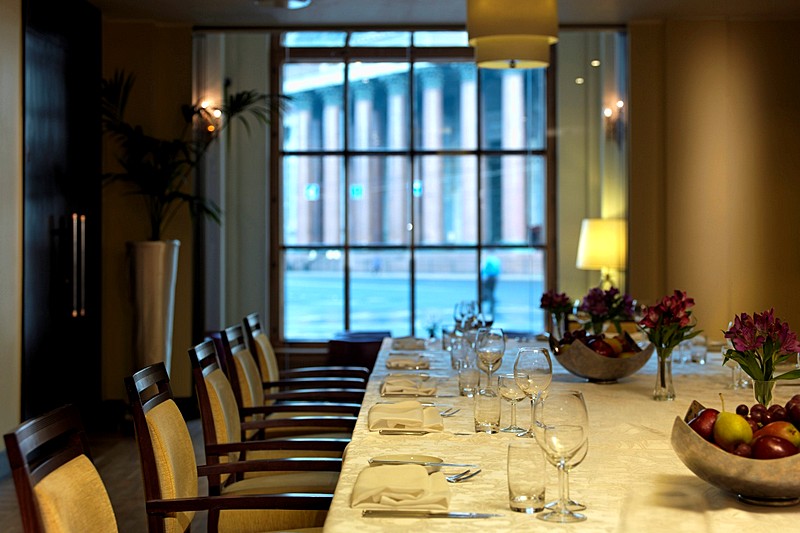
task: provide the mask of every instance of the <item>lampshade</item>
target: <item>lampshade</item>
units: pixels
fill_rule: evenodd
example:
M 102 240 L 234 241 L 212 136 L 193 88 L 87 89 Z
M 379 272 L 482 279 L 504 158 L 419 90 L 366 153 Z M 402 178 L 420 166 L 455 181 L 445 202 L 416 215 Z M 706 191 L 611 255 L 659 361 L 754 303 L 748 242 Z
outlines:
M 625 219 L 584 219 L 581 226 L 576 263 L 577 268 L 588 270 L 615 269 L 625 269 L 627 257 L 627 227 Z
M 542 68 L 549 64 L 549 45 L 558 41 L 557 0 L 467 0 L 467 29 L 469 37 L 469 44 L 476 49 L 476 63 L 482 68 Z

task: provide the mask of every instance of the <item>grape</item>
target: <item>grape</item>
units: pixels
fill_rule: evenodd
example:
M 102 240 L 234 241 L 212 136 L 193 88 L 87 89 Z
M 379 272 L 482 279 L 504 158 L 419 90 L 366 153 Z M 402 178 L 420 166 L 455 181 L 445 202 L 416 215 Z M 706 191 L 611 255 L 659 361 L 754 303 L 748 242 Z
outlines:
M 749 410 L 748 406 L 744 404 L 741 404 L 736 407 L 736 413 L 742 416 L 747 416 L 749 412 Z
M 787 411 L 783 406 L 777 405 L 777 408 L 770 412 L 773 421 L 785 421 L 787 418 Z

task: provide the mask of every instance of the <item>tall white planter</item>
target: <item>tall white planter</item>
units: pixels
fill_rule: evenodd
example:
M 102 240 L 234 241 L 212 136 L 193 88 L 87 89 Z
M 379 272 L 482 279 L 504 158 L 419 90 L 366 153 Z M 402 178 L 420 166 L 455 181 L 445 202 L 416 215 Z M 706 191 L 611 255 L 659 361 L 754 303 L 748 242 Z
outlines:
M 164 362 L 168 373 L 171 369 L 171 355 L 174 309 L 178 259 L 180 242 L 176 240 L 168 241 L 149 241 L 128 243 L 132 266 L 135 330 L 135 361 L 137 370 L 157 362 Z

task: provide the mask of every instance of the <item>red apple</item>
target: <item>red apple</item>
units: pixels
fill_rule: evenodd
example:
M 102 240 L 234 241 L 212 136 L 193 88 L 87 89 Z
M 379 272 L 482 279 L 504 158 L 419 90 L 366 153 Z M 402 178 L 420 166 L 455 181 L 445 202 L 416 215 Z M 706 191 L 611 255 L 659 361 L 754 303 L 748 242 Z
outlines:
M 742 457 L 751 458 L 752 456 L 752 448 L 749 444 L 745 443 L 739 443 L 733 450 L 731 453 Z
M 689 426 L 703 438 L 709 442 L 713 442 L 713 430 L 719 411 L 712 408 L 705 408 L 700 411 L 697 416 L 688 423 Z
M 794 455 L 798 453 L 798 448 L 790 442 L 783 438 L 770 435 L 763 435 L 753 441 L 751 445 L 752 449 L 753 458 L 758 459 L 774 459 L 786 457 Z
M 794 425 L 786 421 L 775 421 L 766 425 L 754 432 L 754 439 L 764 435 L 769 435 L 782 438 L 792 443 L 796 447 L 800 447 L 800 433 Z
M 616 357 L 615 349 L 604 340 L 600 339 L 597 339 L 592 342 L 590 342 L 589 347 L 594 351 L 600 355 L 608 357 Z

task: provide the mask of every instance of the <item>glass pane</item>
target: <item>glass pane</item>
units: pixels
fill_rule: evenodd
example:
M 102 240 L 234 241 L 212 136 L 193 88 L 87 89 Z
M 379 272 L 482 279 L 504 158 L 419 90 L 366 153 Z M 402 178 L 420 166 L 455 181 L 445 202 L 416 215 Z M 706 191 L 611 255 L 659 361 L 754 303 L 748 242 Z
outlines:
M 362 156 L 351 158 L 349 170 L 348 202 L 349 216 L 349 234 L 350 244 L 358 245 L 373 244 L 388 244 L 392 245 L 407 244 L 409 240 L 410 211 L 409 207 L 410 197 L 409 166 L 407 157 Z
M 482 149 L 516 149 L 543 150 L 546 146 L 546 86 L 545 69 L 504 70 L 500 69 L 480 69 L 481 80 L 483 128 L 482 135 Z
M 426 335 L 426 328 L 437 320 L 439 325 L 453 326 L 454 322 L 454 307 L 457 302 L 464 300 L 478 300 L 478 256 L 475 250 L 418 250 L 415 255 L 416 275 L 415 297 L 416 301 L 415 314 L 415 335 Z
M 348 72 L 350 107 L 349 117 L 350 121 L 349 143 L 352 150 L 403 150 L 408 148 L 409 131 L 408 114 L 408 77 L 409 63 L 372 63 L 358 62 L 350 65 Z
M 544 291 L 545 271 L 545 253 L 541 250 L 526 248 L 512 249 L 483 249 L 481 261 L 481 309 L 484 314 L 493 316 L 494 324 L 513 334 L 517 332 L 538 333 L 544 330 L 544 315 L 539 306 L 541 296 Z
M 411 32 L 353 32 L 350 37 L 349 44 L 353 47 L 408 47 L 411 43 Z
M 287 47 L 344 47 L 346 38 L 346 32 L 330 32 L 308 31 L 302 32 L 288 32 L 283 34 L 283 45 Z
M 417 243 L 428 245 L 457 244 L 477 244 L 478 237 L 477 158 L 473 156 L 422 156 L 417 159 L 416 176 L 413 184 L 415 237 Z
M 417 63 L 414 68 L 415 82 L 415 146 L 422 150 L 457 149 L 474 149 L 477 145 L 477 117 L 476 113 L 477 99 L 476 68 L 473 63 Z
M 351 252 L 350 261 L 350 329 L 356 331 L 391 330 L 393 336 L 404 336 L 410 334 L 410 276 L 409 270 L 410 260 L 408 251 L 388 251 L 360 250 Z
M 301 250 L 289 250 L 284 253 L 284 303 L 283 316 L 284 338 L 291 340 L 316 340 L 332 338 L 335 333 L 344 329 L 344 301 L 343 252 L 339 249 L 305 249 Z
M 343 158 L 339 156 L 285 156 L 283 160 L 283 244 L 290 245 L 324 244 L 330 246 L 338 246 L 343 243 L 344 233 L 342 192 L 344 184 Z
M 343 88 L 344 78 L 344 65 L 325 63 L 293 63 L 284 65 L 284 71 L 282 89 L 283 93 L 291 98 L 282 117 L 283 131 L 283 149 L 291 151 L 320 150 L 343 150 L 344 112 Z
M 469 46 L 468 41 L 468 36 L 467 32 L 459 31 L 419 31 L 413 33 L 413 46 L 420 47 L 465 47 Z
M 545 243 L 546 205 L 546 164 L 544 156 L 507 155 L 482 158 L 481 208 L 482 220 L 482 243 L 487 244 L 522 244 L 537 245 Z

